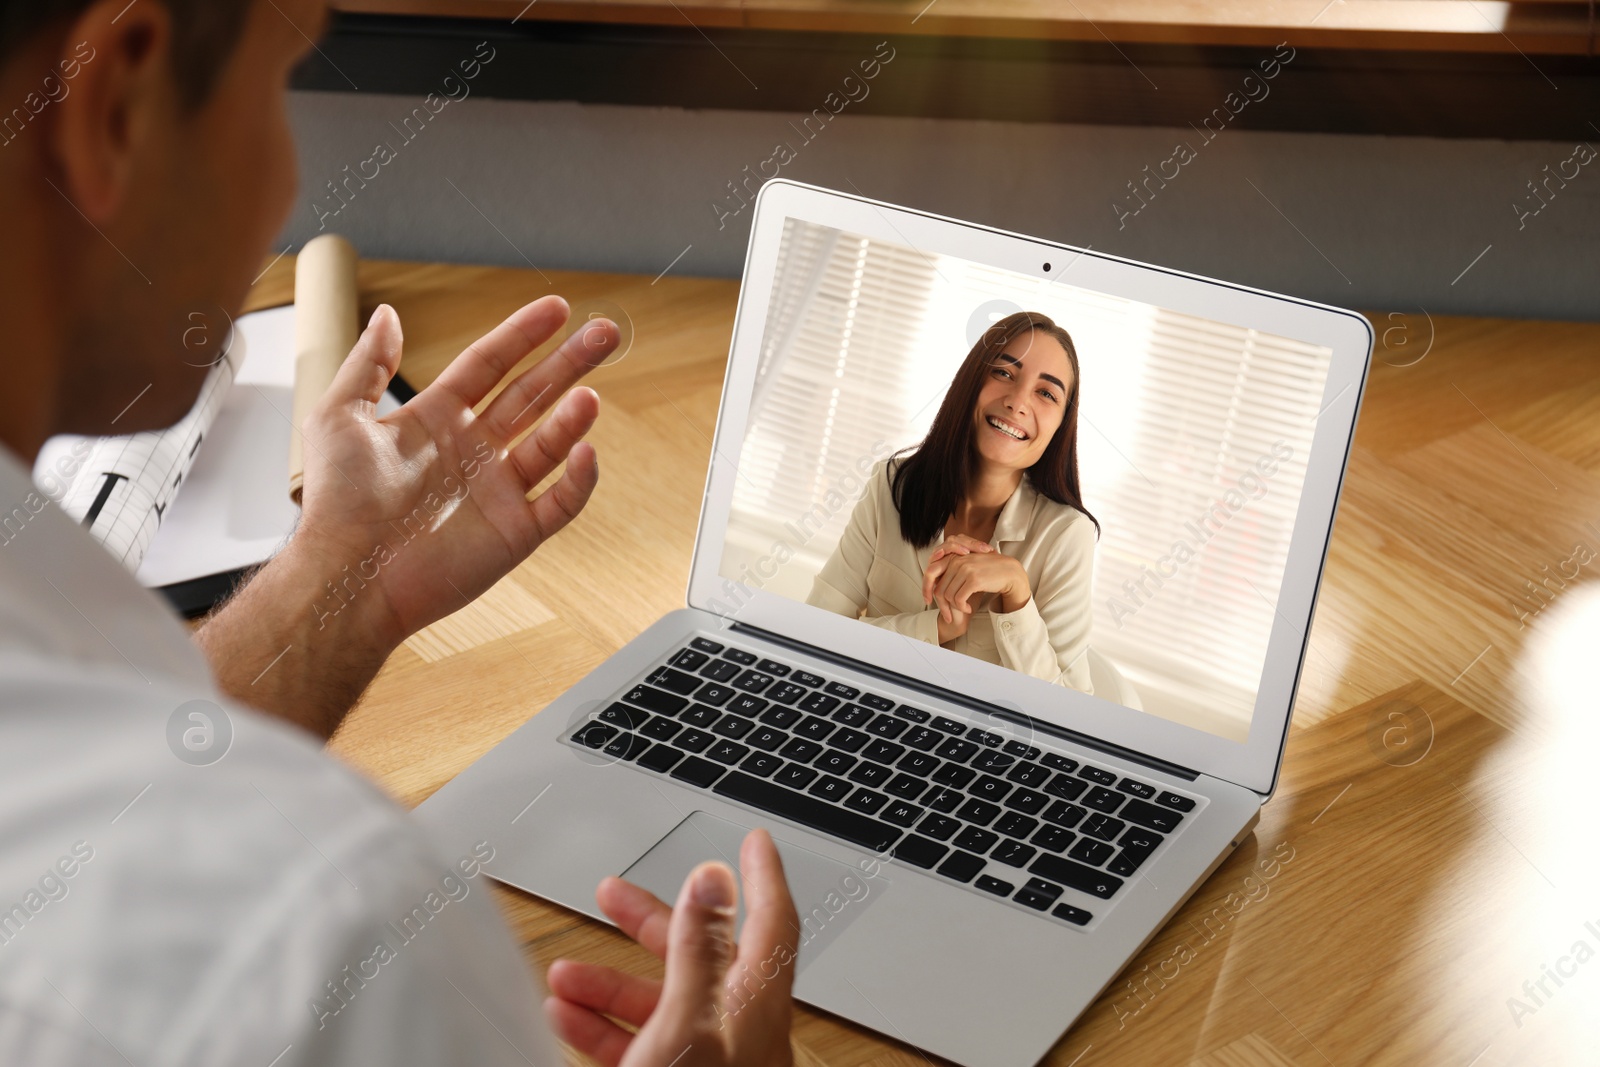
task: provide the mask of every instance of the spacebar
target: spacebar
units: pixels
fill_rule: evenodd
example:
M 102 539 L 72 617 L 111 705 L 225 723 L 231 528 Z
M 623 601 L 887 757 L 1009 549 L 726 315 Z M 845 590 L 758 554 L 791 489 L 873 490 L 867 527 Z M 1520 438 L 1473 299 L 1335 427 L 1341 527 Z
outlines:
M 740 772 L 730 772 L 715 784 L 713 792 L 875 851 L 885 851 L 902 835 L 900 830 L 874 820 Z

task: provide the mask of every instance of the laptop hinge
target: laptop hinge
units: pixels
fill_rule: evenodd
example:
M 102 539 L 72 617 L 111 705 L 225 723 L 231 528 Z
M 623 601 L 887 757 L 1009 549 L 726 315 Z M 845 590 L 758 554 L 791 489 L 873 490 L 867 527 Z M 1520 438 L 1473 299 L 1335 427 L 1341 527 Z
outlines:
M 747 623 L 733 622 L 731 630 L 758 636 L 763 640 L 893 683 L 1028 729 L 1035 732 L 1048 735 L 1171 775 L 1191 782 L 1200 777 L 1197 771 L 1080 733 L 1027 715 L 1023 712 L 997 705 L 807 644 Z

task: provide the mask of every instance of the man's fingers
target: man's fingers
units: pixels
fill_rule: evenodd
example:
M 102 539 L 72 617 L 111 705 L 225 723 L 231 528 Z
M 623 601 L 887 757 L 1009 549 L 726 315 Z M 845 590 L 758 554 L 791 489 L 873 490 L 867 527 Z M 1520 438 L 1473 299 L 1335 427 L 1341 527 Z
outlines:
M 599 395 L 587 387 L 579 386 L 563 396 L 553 412 L 531 433 L 510 450 L 509 455 L 522 477 L 526 488 L 530 489 L 542 482 L 558 465 L 565 461 L 575 445 L 590 431 L 599 414 Z
M 571 960 L 557 960 L 550 968 L 547 975 L 547 983 L 552 994 L 565 1001 L 620 1020 L 636 1027 L 643 1026 L 655 1009 L 660 996 L 661 986 L 659 982 L 623 973 L 612 968 Z
M 530 546 L 530 551 L 553 536 L 571 522 L 583 510 L 598 484 L 598 460 L 593 446 L 586 442 L 581 442 L 573 447 L 566 460 L 566 468 L 558 481 L 543 492 L 528 505 L 532 514 L 534 543 Z
M 714 1030 L 720 1017 L 725 977 L 733 955 L 736 891 L 733 871 L 721 862 L 706 862 L 696 867 L 685 881 L 672 911 L 663 991 L 658 1011 L 665 1014 L 667 1031 L 689 1038 Z
M 617 1067 L 634 1039 L 633 1035 L 591 1010 L 552 995 L 544 1001 L 544 1010 L 551 1027 L 560 1039 L 596 1061 L 604 1067 Z
M 488 334 L 472 344 L 449 364 L 430 388 L 438 388 L 453 395 L 469 407 L 476 407 L 521 359 L 556 333 L 565 322 L 569 312 L 566 302 L 558 296 L 548 295 L 520 308 Z
M 597 886 L 596 899 L 603 913 L 609 918 L 627 935 L 658 958 L 666 958 L 671 910 L 669 906 L 643 888 L 616 877 L 607 877 Z
M 492 400 L 481 416 L 488 430 L 502 440 L 509 440 L 535 423 L 548 407 L 580 378 L 605 360 L 616 348 L 620 340 L 620 331 L 614 323 L 604 319 L 596 319 L 584 324 L 554 351 L 515 379 Z
M 743 883 L 746 917 L 740 936 L 738 956 L 730 984 L 741 990 L 755 990 L 758 1016 L 772 1024 L 788 1018 L 795 960 L 798 949 L 799 917 L 787 883 L 781 858 L 768 831 L 758 828 L 746 835 L 741 848 L 740 867 Z M 748 1003 L 739 1005 L 741 1011 L 750 1007 Z
M 379 305 L 356 343 L 339 368 L 323 402 L 339 407 L 361 400 L 376 405 L 399 366 L 404 343 L 399 317 L 389 305 Z

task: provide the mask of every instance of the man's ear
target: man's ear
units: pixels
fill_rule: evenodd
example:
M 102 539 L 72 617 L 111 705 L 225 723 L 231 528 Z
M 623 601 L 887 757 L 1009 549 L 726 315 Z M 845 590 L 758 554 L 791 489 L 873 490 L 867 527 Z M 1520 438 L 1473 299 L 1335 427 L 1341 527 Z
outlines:
M 50 128 L 50 149 L 68 198 L 97 227 L 111 221 L 122 207 L 144 151 L 171 121 L 178 104 L 171 62 L 171 20 L 167 7 L 156 0 L 97 0 L 66 29 L 52 74 L 60 77 L 76 69 Z

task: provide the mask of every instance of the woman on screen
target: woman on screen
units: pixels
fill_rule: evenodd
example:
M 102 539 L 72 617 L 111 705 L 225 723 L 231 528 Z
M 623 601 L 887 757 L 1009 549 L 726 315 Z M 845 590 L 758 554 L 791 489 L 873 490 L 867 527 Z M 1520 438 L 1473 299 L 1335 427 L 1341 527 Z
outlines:
M 1083 506 L 1076 461 L 1079 367 L 1070 335 L 1042 313 L 1017 312 L 993 324 L 964 359 L 924 440 L 877 465 L 837 547 L 815 579 L 807 603 L 1084 692 L 1092 692 L 1087 657 L 1093 548 L 1099 525 Z

